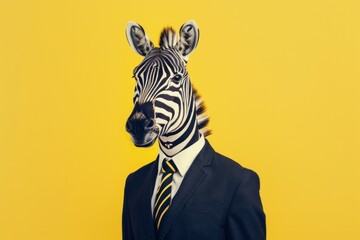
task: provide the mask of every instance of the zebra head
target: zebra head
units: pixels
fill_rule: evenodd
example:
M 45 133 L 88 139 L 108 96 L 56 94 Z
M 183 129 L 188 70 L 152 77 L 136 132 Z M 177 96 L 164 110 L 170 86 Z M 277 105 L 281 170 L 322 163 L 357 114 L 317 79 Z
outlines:
M 139 24 L 129 21 L 126 31 L 127 40 L 134 51 L 144 57 L 143 61 L 135 68 L 133 72 L 136 83 L 135 91 L 133 99 L 134 104 L 134 108 L 126 123 L 126 130 L 130 133 L 133 143 L 139 147 L 147 147 L 152 145 L 159 136 L 160 147 L 170 149 L 176 147 L 183 147 L 191 141 L 208 122 L 208 118 L 202 115 L 204 108 L 200 98 L 192 87 L 186 67 L 189 54 L 196 48 L 199 38 L 199 31 L 195 21 L 187 21 L 180 29 L 178 36 L 172 28 L 165 28 L 161 34 L 159 47 L 155 47 L 146 34 L 143 28 Z

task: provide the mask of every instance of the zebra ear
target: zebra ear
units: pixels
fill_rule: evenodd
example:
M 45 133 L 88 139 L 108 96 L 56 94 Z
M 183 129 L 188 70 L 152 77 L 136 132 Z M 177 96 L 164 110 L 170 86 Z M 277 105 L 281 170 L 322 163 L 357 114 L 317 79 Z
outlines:
M 180 53 L 185 57 L 187 57 L 196 47 L 198 43 L 199 39 L 199 30 L 197 25 L 195 21 L 191 20 L 182 25 L 179 32 L 180 38 L 177 44 L 177 48 Z
M 126 29 L 126 36 L 129 43 L 132 49 L 137 53 L 143 56 L 146 56 L 154 47 L 153 43 L 150 40 L 147 36 L 143 28 L 138 24 L 134 22 L 129 22 Z

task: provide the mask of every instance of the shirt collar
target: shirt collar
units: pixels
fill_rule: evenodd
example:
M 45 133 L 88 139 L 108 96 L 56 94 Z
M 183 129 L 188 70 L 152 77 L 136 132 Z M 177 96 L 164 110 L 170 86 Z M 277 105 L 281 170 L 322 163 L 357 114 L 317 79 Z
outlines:
M 178 170 L 179 173 L 183 178 L 186 173 L 197 156 L 205 144 L 205 139 L 203 135 L 201 135 L 199 139 L 193 144 L 180 152 L 171 158 L 174 162 Z M 160 149 L 159 152 L 158 170 L 158 174 L 162 173 L 161 172 L 162 163 L 164 159 L 169 160 L 169 159 Z

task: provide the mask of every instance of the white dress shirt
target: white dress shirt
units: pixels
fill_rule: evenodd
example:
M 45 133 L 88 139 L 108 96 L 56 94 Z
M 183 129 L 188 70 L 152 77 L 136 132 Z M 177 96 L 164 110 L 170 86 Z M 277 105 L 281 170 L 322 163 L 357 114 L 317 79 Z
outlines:
M 177 167 L 178 171 L 173 174 L 173 177 L 171 191 L 171 199 L 173 199 L 181 184 L 184 178 L 186 173 L 197 156 L 205 144 L 205 139 L 202 134 L 197 142 L 182 151 L 171 158 Z M 151 202 L 151 209 L 153 213 L 156 194 L 157 190 L 160 185 L 162 178 L 162 174 L 161 170 L 162 166 L 162 162 L 165 160 L 171 160 L 159 149 L 158 170 L 158 174 L 156 179 L 152 197 Z

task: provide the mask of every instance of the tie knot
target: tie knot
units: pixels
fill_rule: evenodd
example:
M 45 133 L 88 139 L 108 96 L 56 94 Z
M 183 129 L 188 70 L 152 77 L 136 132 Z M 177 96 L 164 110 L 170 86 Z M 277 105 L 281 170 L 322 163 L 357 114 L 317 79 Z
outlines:
M 162 170 L 162 173 L 174 173 L 178 171 L 178 170 L 174 162 L 172 161 L 174 160 L 168 160 L 167 162 L 165 158 L 163 161 L 161 172 Z

